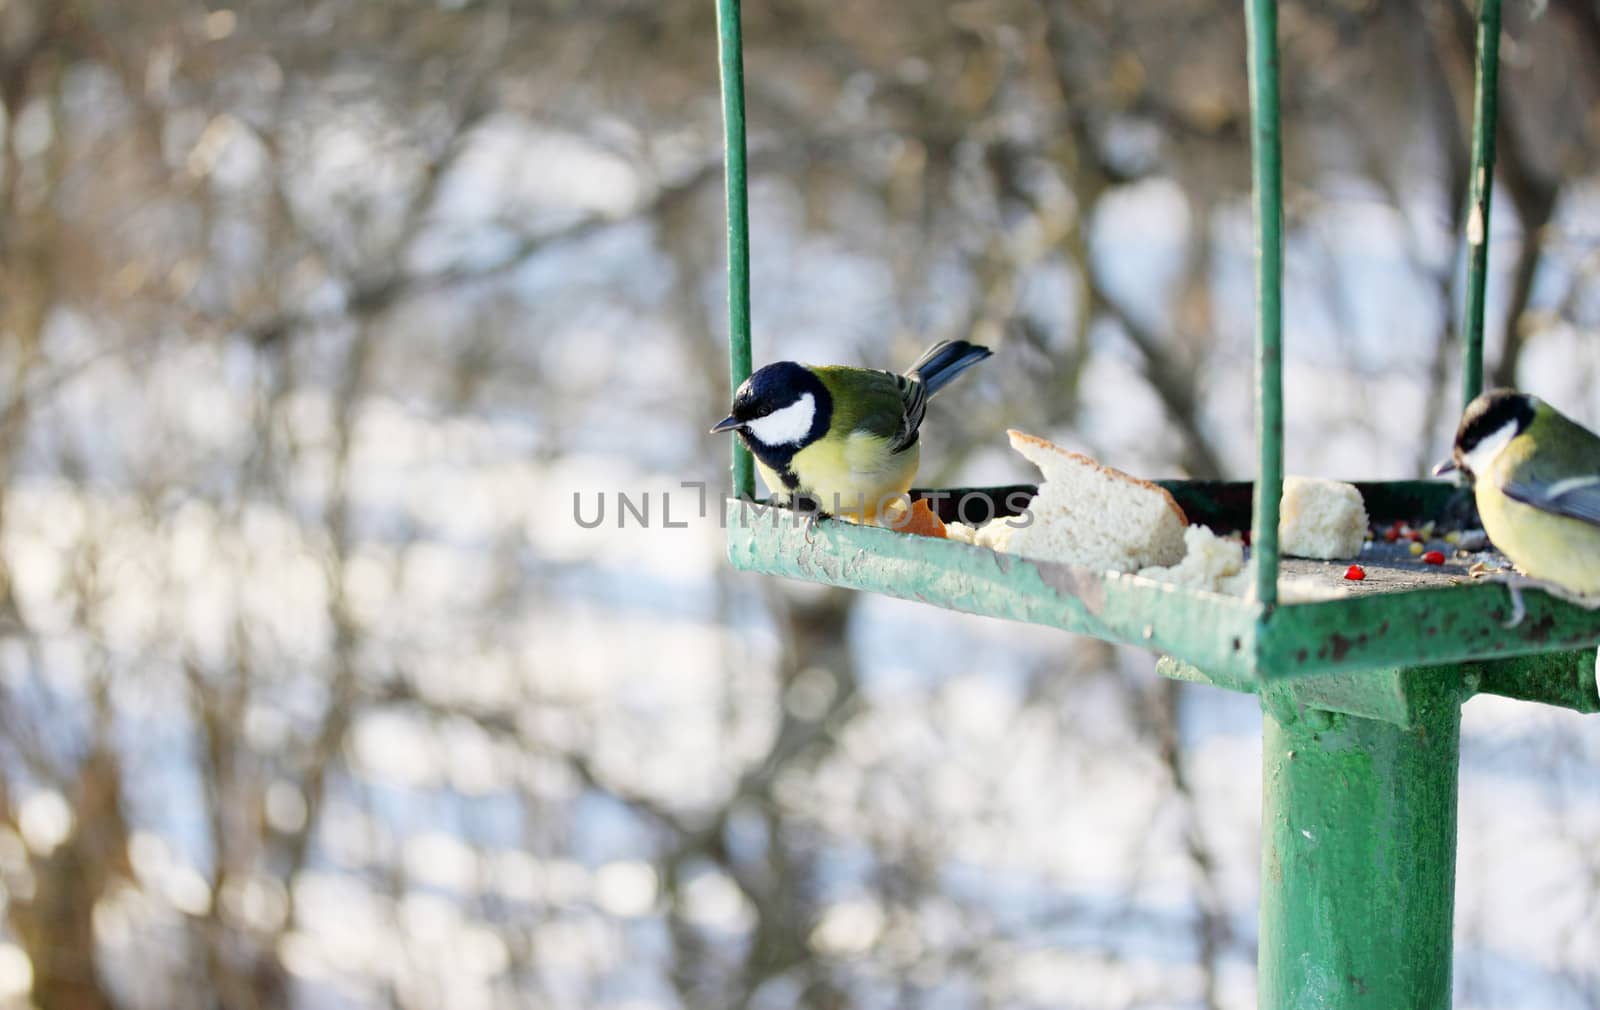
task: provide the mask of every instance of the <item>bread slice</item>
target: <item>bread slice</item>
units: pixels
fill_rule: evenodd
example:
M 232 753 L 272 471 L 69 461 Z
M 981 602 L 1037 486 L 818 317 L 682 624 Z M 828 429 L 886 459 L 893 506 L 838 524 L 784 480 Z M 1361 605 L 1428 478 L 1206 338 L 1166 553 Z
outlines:
M 1084 455 L 1064 450 L 1041 438 L 1010 429 L 1008 433 L 1012 447 L 1040 469 L 1045 479 L 1029 507 L 1032 524 L 1014 529 L 1005 548 L 1010 552 L 1035 559 L 1062 562 L 1103 570 L 1132 573 L 1146 567 L 1175 565 L 1184 558 L 1186 516 L 1166 489 L 1102 465 Z
M 1281 553 L 1289 556 L 1327 560 L 1354 558 L 1360 554 L 1368 528 L 1368 517 L 1360 491 L 1351 484 L 1326 479 L 1291 476 L 1284 481 L 1280 510 L 1279 532 Z

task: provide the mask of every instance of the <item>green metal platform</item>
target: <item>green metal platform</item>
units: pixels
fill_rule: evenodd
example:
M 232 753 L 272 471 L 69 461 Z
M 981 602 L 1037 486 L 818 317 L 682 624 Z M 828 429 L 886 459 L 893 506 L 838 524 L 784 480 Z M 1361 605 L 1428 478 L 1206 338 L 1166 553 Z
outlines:
M 1600 614 L 1538 590 L 1522 590 L 1525 616 L 1510 626 L 1514 610 L 1508 586 L 1468 575 L 1468 558 L 1452 557 L 1442 566 L 1426 565 L 1390 545 L 1376 545 L 1360 558 L 1369 576 L 1359 583 L 1342 579 L 1347 564 L 1283 559 L 1279 577 L 1342 595 L 1340 599 L 1267 605 L 1247 598 L 1191 589 L 1134 575 L 1096 571 L 1053 562 L 1037 561 L 972 545 L 826 519 L 810 523 L 797 513 L 730 500 L 725 503 L 730 561 L 740 569 L 870 591 L 980 615 L 1030 622 L 1147 648 L 1206 671 L 1209 682 L 1239 690 L 1314 675 L 1547 654 L 1553 650 L 1579 650 L 1600 644 Z M 1458 489 L 1441 482 L 1358 483 L 1375 522 L 1415 521 L 1444 515 Z M 1223 534 L 1242 528 L 1228 506 L 1248 502 L 1251 484 L 1213 482 L 1162 482 L 1191 516 L 1204 516 L 1212 530 Z M 945 508 L 964 495 L 1001 503 L 1018 488 L 946 490 Z M 1570 695 L 1547 699 L 1573 708 Z M 1587 680 L 1594 694 L 1592 653 Z

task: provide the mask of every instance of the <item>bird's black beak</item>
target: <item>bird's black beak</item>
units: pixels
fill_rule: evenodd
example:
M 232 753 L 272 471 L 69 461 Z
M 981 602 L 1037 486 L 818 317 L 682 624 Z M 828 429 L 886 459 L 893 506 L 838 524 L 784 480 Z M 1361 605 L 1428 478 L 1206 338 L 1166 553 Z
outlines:
M 1453 458 L 1446 458 L 1434 466 L 1431 472 L 1435 477 L 1455 474 L 1459 474 L 1459 467 Z
M 730 415 L 720 421 L 710 429 L 710 433 L 721 433 L 737 429 L 743 426 L 743 422 L 734 416 Z

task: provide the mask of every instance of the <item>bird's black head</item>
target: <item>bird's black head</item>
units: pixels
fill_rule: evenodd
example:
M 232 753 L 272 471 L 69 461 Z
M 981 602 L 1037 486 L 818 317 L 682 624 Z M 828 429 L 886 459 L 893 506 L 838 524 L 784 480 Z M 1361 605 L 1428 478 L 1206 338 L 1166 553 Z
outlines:
M 1536 401 L 1531 396 L 1509 389 L 1500 388 L 1485 392 L 1473 400 L 1465 410 L 1456 434 L 1452 458 L 1454 467 L 1469 475 L 1474 475 L 1474 469 L 1484 467 L 1504 445 L 1524 431 L 1534 421 Z
M 754 452 L 770 465 L 781 467 L 800 449 L 822 437 L 828 430 L 832 413 L 832 398 L 827 388 L 813 371 L 794 362 L 776 362 L 757 370 L 736 391 L 729 416 L 712 428 L 713 432 L 737 430 Z

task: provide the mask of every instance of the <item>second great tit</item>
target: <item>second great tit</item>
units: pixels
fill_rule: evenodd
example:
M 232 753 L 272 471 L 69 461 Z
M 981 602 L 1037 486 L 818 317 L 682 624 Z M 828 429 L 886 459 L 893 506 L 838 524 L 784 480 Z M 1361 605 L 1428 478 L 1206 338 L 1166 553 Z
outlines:
M 754 372 L 736 391 L 729 415 L 710 429 L 714 432 L 737 431 L 754 456 L 758 468 L 775 498 L 788 504 L 807 498 L 823 513 L 853 516 L 865 522 L 876 522 L 882 509 L 909 491 L 919 463 L 918 433 L 928 399 L 972 365 L 992 355 L 989 349 L 961 340 L 940 342 L 927 350 L 904 374 L 848 366 L 810 366 L 788 361 L 769 364 Z
M 1477 507 L 1487 536 L 1524 574 L 1585 596 L 1600 594 L 1600 438 L 1535 397 L 1504 388 L 1484 392 L 1468 405 L 1460 422 L 1451 459 L 1436 466 L 1435 475 L 1457 471 L 1472 479 Z

